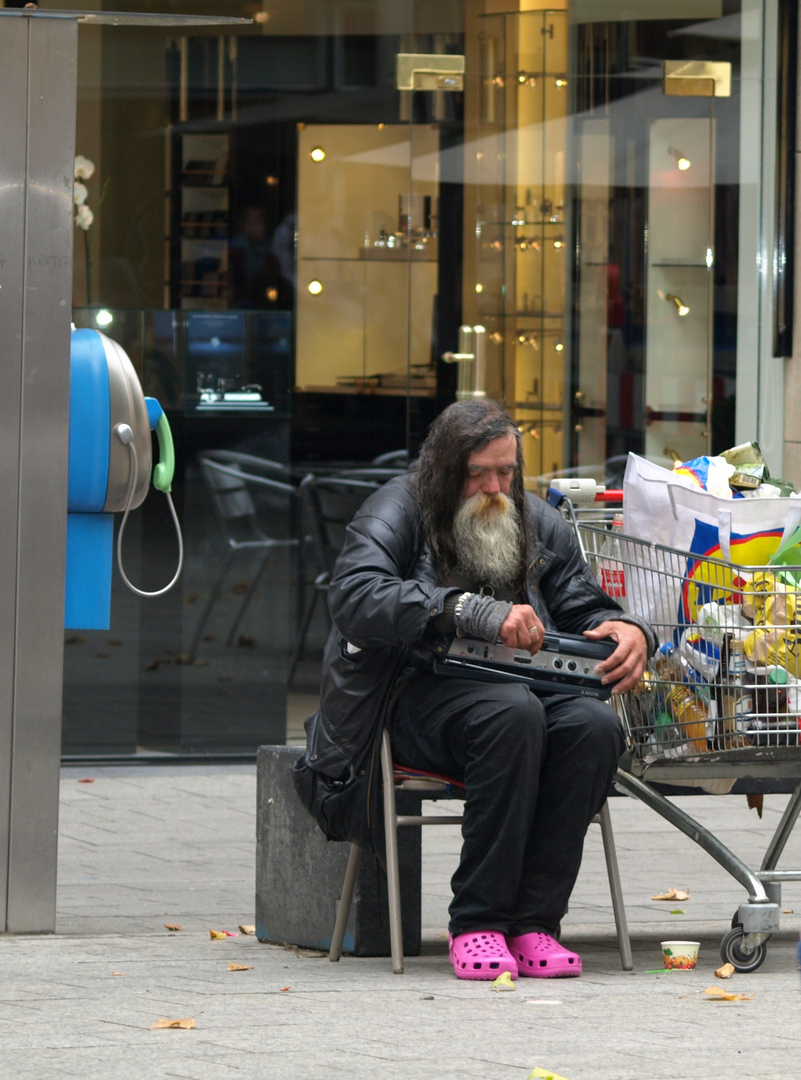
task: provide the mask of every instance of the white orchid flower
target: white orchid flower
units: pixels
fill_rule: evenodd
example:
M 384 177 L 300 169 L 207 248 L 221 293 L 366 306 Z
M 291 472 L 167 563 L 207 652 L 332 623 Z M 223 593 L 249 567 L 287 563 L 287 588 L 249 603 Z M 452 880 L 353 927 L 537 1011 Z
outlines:
M 75 224 L 84 230 L 88 230 L 94 219 L 94 215 L 88 206 L 84 204 L 78 207 L 75 219 Z
M 93 174 L 95 170 L 95 165 L 91 160 L 78 154 L 75 158 L 74 171 L 74 177 L 77 179 L 89 179 Z
M 88 190 L 86 186 L 79 182 L 74 182 L 73 193 L 74 202 L 76 206 L 81 206 L 85 203 L 88 196 Z

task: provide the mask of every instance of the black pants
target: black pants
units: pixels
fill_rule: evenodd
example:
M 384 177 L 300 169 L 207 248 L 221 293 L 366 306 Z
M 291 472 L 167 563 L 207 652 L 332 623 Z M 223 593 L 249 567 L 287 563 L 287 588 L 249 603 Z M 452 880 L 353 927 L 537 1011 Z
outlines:
M 398 704 L 393 731 L 394 760 L 410 767 L 435 771 L 463 780 L 466 786 L 461 861 L 452 879 L 453 898 L 450 908 L 450 933 L 455 934 L 490 929 L 513 935 L 537 931 L 557 934 L 578 873 L 587 826 L 605 801 L 625 743 L 619 719 L 610 705 L 593 699 L 562 695 L 536 695 L 525 684 L 505 683 L 492 684 L 421 673 L 408 685 Z

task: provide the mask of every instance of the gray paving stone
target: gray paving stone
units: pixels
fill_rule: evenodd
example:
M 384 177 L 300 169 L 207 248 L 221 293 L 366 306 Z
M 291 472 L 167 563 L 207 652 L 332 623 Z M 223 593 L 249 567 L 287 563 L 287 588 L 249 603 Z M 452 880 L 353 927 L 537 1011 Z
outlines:
M 446 930 L 449 880 L 458 860 L 459 829 L 423 829 L 423 946 L 421 956 L 407 959 L 405 975 L 394 976 L 387 958 L 344 958 L 336 965 L 242 935 L 212 942 L 208 932 L 255 922 L 255 768 L 198 766 L 88 769 L 63 770 L 57 935 L 39 937 L 0 937 L 0 1080 L 43 1080 L 56 1077 L 108 1080 L 251 1080 L 421 1079 L 435 1075 L 444 1080 L 525 1080 L 536 1065 L 573 1080 L 796 1080 L 801 1049 L 801 980 L 794 951 L 801 919 L 801 883 L 788 883 L 782 898 L 782 930 L 771 939 L 763 968 L 720 984 L 714 977 L 720 940 L 745 893 L 706 854 L 648 810 L 629 798 L 613 800 L 612 813 L 635 960 L 634 973 L 620 969 L 599 830 L 590 829 L 582 871 L 564 925 L 564 939 L 581 952 L 586 970 L 578 980 L 519 980 L 514 993 L 493 994 L 486 983 L 459 983 L 448 968 Z M 780 796 L 767 796 L 762 822 L 739 797 L 684 798 L 682 805 L 756 866 L 785 803 Z M 695 972 L 660 973 L 659 941 L 669 935 L 701 940 L 700 962 Z M 710 984 L 757 995 L 750 1001 L 713 1003 L 702 993 Z M 149 1030 L 159 1016 L 196 1019 L 194 1031 Z M 652 901 L 652 894 L 672 887 L 689 888 L 691 899 L 678 905 Z M 801 837 L 793 835 L 781 865 L 801 868 Z M 248 972 L 228 972 L 228 961 L 252 965 Z M 162 924 L 175 922 L 185 929 L 171 934 Z

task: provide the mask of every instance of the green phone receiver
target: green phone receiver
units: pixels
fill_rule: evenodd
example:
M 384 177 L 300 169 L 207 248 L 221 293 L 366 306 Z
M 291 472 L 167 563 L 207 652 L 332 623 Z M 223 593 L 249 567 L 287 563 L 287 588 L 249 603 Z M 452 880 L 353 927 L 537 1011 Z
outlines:
M 151 426 L 156 432 L 159 448 L 159 455 L 160 459 L 153 471 L 152 483 L 155 488 L 165 493 L 170 493 L 175 469 L 175 461 L 174 444 L 168 420 L 159 402 L 154 398 L 146 397 L 145 401 Z

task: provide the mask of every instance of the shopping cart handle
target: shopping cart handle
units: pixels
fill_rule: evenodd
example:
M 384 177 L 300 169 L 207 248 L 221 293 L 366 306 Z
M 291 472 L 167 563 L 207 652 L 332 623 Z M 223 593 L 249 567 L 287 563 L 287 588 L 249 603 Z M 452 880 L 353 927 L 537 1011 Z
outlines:
M 548 500 L 553 506 L 558 506 L 560 501 L 551 502 L 550 493 L 554 491 L 568 498 L 574 503 L 590 503 L 596 500 L 599 494 L 604 493 L 605 489 L 603 485 L 598 484 L 594 479 L 588 478 L 564 477 L 566 478 L 552 478 L 548 495 Z
M 557 508 L 567 499 L 567 496 L 556 488 L 550 487 L 549 488 L 546 494 L 546 500 L 552 507 Z

